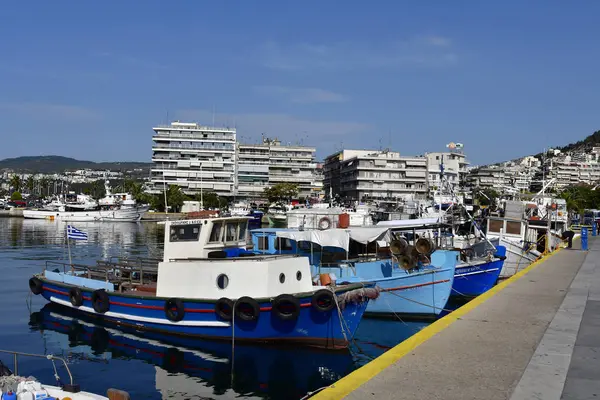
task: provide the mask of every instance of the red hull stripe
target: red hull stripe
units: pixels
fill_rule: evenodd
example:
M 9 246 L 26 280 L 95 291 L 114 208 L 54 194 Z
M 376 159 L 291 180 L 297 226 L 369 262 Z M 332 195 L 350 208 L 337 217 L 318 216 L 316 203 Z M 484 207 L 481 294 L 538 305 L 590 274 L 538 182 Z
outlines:
M 114 301 L 110 301 L 111 305 L 143 309 L 164 310 L 164 307 L 160 306 L 156 306 L 136 304 L 118 302 Z M 215 311 L 211 309 L 185 309 L 185 312 L 194 313 L 212 313 Z M 44 286 L 43 285 L 43 289 L 47 291 L 65 296 L 69 296 L 69 293 Z M 259 311 L 271 311 L 273 307 L 267 306 L 269 307 L 261 307 Z M 311 307 L 312 303 L 299 304 L 301 308 Z M 84 300 L 90 300 L 91 302 L 91 297 L 83 296 Z
M 447 280 L 442 280 L 413 285 L 396 287 L 394 288 L 384 288 L 381 290 L 382 292 L 397 291 L 405 290 L 415 288 L 427 286 L 436 284 L 449 282 L 449 279 L 445 279 Z

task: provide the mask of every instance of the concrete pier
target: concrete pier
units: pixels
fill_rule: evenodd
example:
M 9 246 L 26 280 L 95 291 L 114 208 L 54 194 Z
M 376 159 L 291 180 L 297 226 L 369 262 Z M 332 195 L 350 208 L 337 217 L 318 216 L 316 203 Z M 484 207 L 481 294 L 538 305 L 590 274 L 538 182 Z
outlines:
M 429 326 L 370 363 L 352 373 L 316 395 L 315 399 L 448 399 L 504 399 L 508 400 L 537 399 L 600 399 L 600 240 L 590 238 L 590 252 L 564 248 L 525 269 L 459 309 Z

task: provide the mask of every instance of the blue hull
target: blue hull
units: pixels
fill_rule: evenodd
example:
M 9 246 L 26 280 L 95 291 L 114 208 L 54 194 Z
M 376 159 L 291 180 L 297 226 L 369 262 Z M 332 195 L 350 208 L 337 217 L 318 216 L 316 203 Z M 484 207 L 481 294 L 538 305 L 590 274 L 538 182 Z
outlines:
M 40 277 L 43 283 L 42 296 L 50 301 L 72 309 L 78 312 L 91 315 L 124 327 L 186 337 L 231 340 L 233 335 L 236 342 L 261 342 L 301 344 L 334 349 L 347 347 L 354 335 L 367 306 L 368 300 L 357 303 L 349 302 L 341 312 L 343 321 L 340 320 L 337 308 L 327 312 L 318 311 L 311 305 L 312 293 L 305 293 L 296 295 L 301 305 L 298 319 L 289 321 L 283 321 L 271 312 L 271 299 L 256 299 L 260 306 L 259 318 L 255 321 L 244 321 L 239 319 L 232 321 L 225 321 L 218 317 L 214 310 L 215 301 L 183 299 L 185 316 L 181 322 L 171 322 L 165 316 L 164 306 L 167 299 L 151 296 L 135 296 L 112 292 L 108 292 L 111 307 L 108 312 L 102 314 L 94 312 L 91 300 L 92 291 L 82 287 L 84 300 L 81 307 L 73 307 L 69 300 L 69 290 L 75 286 L 48 280 Z M 356 288 L 354 285 L 349 287 L 337 290 L 337 294 Z
M 366 311 L 367 315 L 378 316 L 403 316 L 409 318 L 435 318 L 444 309 L 451 294 L 458 252 L 439 250 L 432 254 L 432 266 L 423 268 L 417 272 L 410 273 L 393 266 L 391 260 L 381 260 L 369 262 L 357 262 L 353 264 L 353 268 L 327 267 L 320 267 L 320 273 L 334 273 L 340 281 L 359 282 L 373 282 L 382 289 L 380 296 L 377 300 L 370 301 Z
M 454 282 L 452 288 L 452 296 L 474 297 L 486 292 L 496 284 L 503 266 L 506 249 L 504 246 L 497 246 L 495 257 L 492 261 L 481 261 L 470 264 L 461 264 L 457 266 L 454 278 Z

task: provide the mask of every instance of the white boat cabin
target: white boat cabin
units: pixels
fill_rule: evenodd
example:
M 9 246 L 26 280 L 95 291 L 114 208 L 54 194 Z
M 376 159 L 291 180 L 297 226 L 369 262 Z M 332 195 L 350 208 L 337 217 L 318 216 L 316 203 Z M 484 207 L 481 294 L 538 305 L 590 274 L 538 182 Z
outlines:
M 246 234 L 249 218 L 241 217 L 220 218 L 170 221 L 165 222 L 164 260 L 158 266 L 157 296 L 166 297 L 217 299 L 223 297 L 234 299 L 246 296 L 257 298 L 271 298 L 285 293 L 290 294 L 314 291 L 308 258 L 289 255 L 266 255 L 256 256 L 245 251 L 246 244 Z

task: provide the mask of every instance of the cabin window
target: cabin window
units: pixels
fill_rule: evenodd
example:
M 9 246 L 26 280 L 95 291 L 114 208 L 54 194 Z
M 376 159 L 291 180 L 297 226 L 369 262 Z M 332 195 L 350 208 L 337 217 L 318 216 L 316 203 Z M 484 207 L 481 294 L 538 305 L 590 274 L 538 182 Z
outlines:
M 492 232 L 500 232 L 503 226 L 503 221 L 501 220 L 489 220 L 489 231 Z
M 210 238 L 209 242 L 220 242 L 221 240 L 222 223 L 213 223 L 213 226 L 211 232 Z
M 521 233 L 521 223 L 519 222 L 508 222 L 507 220 L 506 227 L 506 233 L 511 234 L 517 234 L 517 235 Z
M 224 274 L 220 274 L 217 278 L 217 286 L 221 289 L 225 289 L 228 285 L 228 280 L 229 282 L 228 276 Z
M 299 282 L 302 278 L 302 274 L 301 271 L 297 271 L 296 278 Z
M 268 250 L 268 237 L 266 236 L 259 236 L 258 238 L 257 236 L 258 244 L 258 250 Z
M 236 241 L 238 236 L 237 231 L 237 223 L 228 223 L 226 224 L 225 237 L 225 241 L 228 242 Z
M 243 222 L 239 224 L 239 231 L 238 240 L 244 240 L 246 239 L 247 223 L 248 222 Z
M 275 249 L 279 251 L 280 250 L 292 250 L 292 243 L 290 239 L 286 238 L 276 238 L 275 241 Z
M 310 252 L 311 248 L 311 242 L 307 241 L 299 241 L 297 244 L 299 249 L 303 251 L 307 251 Z M 320 252 L 322 247 L 318 244 L 314 243 L 313 242 L 312 247 L 313 252 Z
M 198 241 L 201 227 L 198 223 L 193 225 L 176 225 L 170 227 L 170 242 L 194 241 Z
M 286 274 L 282 273 L 279 276 L 279 280 L 281 284 L 282 282 L 282 285 L 285 281 L 285 275 Z

